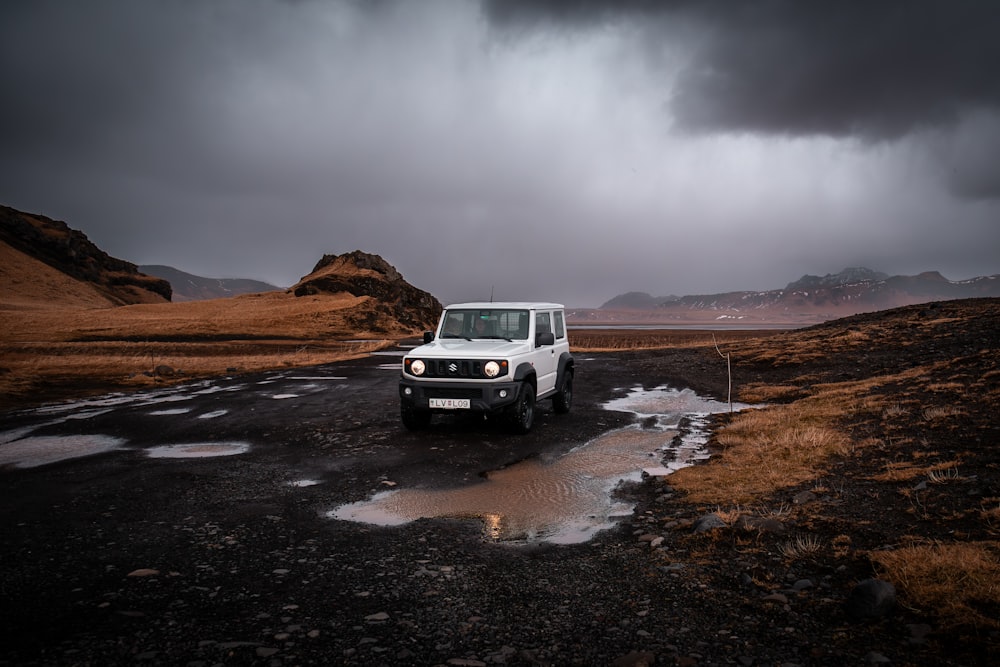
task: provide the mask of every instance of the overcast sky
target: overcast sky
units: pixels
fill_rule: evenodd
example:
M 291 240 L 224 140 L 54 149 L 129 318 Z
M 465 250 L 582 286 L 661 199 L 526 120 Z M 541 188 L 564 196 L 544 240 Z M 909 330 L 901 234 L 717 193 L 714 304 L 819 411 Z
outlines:
M 780 288 L 807 273 L 822 275 L 855 265 L 905 275 L 936 269 L 953 280 L 1000 272 L 1000 3 L 989 1 L 852 0 L 486 1 L 168 0 L 3 0 L 0 14 L 0 203 L 68 222 L 113 256 L 140 264 L 166 264 L 202 276 L 255 278 L 287 287 L 309 272 L 322 255 L 360 250 L 382 255 L 412 284 L 447 302 L 487 298 L 561 301 L 570 306 L 596 306 L 626 290 L 677 295 Z

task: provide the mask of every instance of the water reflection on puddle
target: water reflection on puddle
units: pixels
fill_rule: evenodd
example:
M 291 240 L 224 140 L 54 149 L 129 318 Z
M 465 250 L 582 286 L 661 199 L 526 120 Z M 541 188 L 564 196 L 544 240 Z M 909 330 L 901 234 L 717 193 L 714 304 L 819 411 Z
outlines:
M 420 518 L 473 518 L 483 520 L 485 537 L 500 541 L 544 541 L 566 544 L 587 541 L 598 531 L 611 527 L 620 518 L 631 514 L 633 507 L 612 497 L 612 490 L 623 480 L 640 480 L 643 469 L 660 468 L 662 459 L 672 451 L 674 455 L 669 471 L 693 463 L 708 436 L 696 425 L 711 413 L 730 410 L 728 404 L 700 398 L 693 392 L 659 387 L 653 390 L 633 389 L 626 396 L 607 403 L 605 408 L 634 413 L 643 423 L 608 432 L 552 461 L 532 459 L 487 474 L 485 481 L 469 486 L 444 490 L 404 489 L 379 493 L 368 500 L 341 506 L 328 514 L 334 518 L 383 525 L 398 525 Z M 692 442 L 686 437 L 676 439 L 678 423 L 685 416 L 693 419 Z M 747 406 L 734 405 L 734 410 Z
M 246 453 L 250 448 L 249 443 L 241 442 L 220 442 L 218 443 L 197 443 L 170 445 L 155 447 L 146 450 L 147 456 L 154 458 L 198 458 L 236 455 Z
M 122 439 L 101 435 L 52 436 L 20 437 L 18 432 L 7 432 L 16 436 L 9 440 L 0 436 L 0 442 L 4 445 L 0 450 L 0 466 L 9 465 L 19 468 L 33 468 L 61 461 L 120 449 L 126 443 Z

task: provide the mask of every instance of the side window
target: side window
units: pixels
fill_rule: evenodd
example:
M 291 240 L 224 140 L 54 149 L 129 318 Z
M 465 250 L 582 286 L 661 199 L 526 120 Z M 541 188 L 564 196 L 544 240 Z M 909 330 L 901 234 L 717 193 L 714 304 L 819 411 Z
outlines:
M 563 339 L 565 335 L 564 316 L 563 311 L 557 311 L 554 313 L 555 321 L 555 335 L 556 339 Z
M 550 313 L 546 312 L 538 312 L 536 315 L 536 335 L 544 333 L 550 333 L 552 330 L 551 326 Z

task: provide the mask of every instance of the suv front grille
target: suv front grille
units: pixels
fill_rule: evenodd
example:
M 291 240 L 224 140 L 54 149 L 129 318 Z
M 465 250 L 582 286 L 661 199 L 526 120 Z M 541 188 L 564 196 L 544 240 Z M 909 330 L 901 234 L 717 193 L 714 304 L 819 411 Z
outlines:
M 428 377 L 455 378 L 484 378 L 482 370 L 483 362 L 479 360 L 473 360 L 453 359 L 451 360 L 427 360 L 427 372 L 424 374 Z

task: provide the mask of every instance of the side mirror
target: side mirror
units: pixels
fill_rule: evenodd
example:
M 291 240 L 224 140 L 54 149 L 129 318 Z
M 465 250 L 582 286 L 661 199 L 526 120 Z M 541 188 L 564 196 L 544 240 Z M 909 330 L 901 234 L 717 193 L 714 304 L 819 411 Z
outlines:
M 555 341 L 554 333 L 550 332 L 542 333 L 536 335 L 536 347 L 546 346 L 550 346 L 554 345 Z
M 423 331 L 423 343 L 426 344 L 432 342 L 434 339 L 434 333 L 431 331 Z

